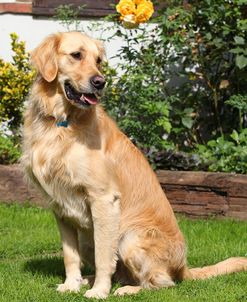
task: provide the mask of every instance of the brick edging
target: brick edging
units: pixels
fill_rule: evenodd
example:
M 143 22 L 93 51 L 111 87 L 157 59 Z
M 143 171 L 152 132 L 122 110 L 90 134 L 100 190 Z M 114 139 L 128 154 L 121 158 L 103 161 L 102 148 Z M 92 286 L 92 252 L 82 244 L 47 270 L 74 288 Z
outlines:
M 212 216 L 223 217 L 230 217 L 245 220 L 247 220 L 247 175 L 223 173 L 172 171 L 168 171 L 162 170 L 157 172 L 158 179 L 170 202 L 175 212 L 182 213 L 194 218 L 203 218 Z M 34 204 L 41 206 L 46 205 L 42 199 L 42 196 L 34 189 L 30 187 L 24 182 L 22 169 L 18 163 L 10 166 L 0 165 L 0 201 L 7 203 L 17 202 L 22 203 L 29 201 Z
M 0 15 L 3 14 L 26 14 L 31 15 L 32 13 L 32 3 L 30 2 L 28 3 L 0 3 Z
M 179 212 L 187 215 L 191 217 L 206 217 L 210 216 L 229 217 L 247 220 L 247 175 L 234 174 L 228 173 L 220 173 L 185 171 L 168 171 L 162 170 L 157 172 L 158 179 L 170 202 L 175 212 Z

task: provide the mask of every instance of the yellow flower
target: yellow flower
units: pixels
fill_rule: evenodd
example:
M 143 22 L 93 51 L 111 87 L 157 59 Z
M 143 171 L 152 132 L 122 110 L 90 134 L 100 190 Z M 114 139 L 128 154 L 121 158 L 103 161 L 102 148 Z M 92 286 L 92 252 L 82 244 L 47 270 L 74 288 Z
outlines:
M 142 4 L 140 3 L 147 1 L 145 0 L 134 0 L 135 5 L 137 5 Z
M 149 0 L 120 0 L 119 4 L 116 7 L 117 12 L 121 14 L 120 19 L 123 23 L 123 26 L 127 28 L 132 28 L 136 27 L 141 23 L 147 22 L 150 18 L 154 12 L 154 10 L 153 3 Z
M 117 12 L 121 14 L 123 16 L 134 14 L 136 9 L 135 3 L 131 0 L 120 0 L 119 4 L 116 7 Z
M 149 20 L 150 18 L 154 12 L 153 3 L 150 1 L 147 0 L 142 2 L 137 6 L 136 17 L 136 22 L 139 23 L 143 23 Z

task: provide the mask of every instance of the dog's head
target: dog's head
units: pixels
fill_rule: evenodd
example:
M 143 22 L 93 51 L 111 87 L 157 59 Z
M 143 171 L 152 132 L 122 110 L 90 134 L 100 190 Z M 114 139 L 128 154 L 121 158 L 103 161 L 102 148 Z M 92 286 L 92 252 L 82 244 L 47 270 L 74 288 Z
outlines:
M 99 98 L 105 85 L 105 80 L 100 71 L 101 63 L 104 56 L 104 49 L 102 43 L 78 32 L 70 32 L 66 33 L 60 33 L 47 37 L 31 54 L 31 61 L 45 81 L 50 82 L 57 81 L 66 99 L 73 105 L 79 108 L 87 108 L 98 103 Z

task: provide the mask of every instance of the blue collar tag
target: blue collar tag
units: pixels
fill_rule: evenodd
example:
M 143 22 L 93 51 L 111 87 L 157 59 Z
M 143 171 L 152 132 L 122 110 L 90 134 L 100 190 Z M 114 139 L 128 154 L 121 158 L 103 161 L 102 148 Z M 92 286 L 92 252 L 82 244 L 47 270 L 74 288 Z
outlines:
M 68 120 L 63 120 L 65 121 L 60 121 L 55 124 L 59 127 L 63 127 L 67 128 L 69 123 Z

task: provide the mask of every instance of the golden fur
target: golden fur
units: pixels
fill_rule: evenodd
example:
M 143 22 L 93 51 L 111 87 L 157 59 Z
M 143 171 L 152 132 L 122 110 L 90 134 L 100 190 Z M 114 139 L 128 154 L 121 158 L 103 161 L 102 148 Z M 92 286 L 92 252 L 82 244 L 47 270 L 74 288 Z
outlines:
M 117 127 L 104 111 L 100 105 L 91 105 L 87 108 L 69 101 L 64 89 L 64 83 L 69 80 L 75 89 L 81 93 L 95 93 L 89 80 L 96 75 L 102 78 L 100 68 L 100 60 L 105 54 L 101 43 L 77 32 L 70 33 L 60 33 L 47 37 L 32 53 L 32 61 L 38 72 L 37 78 L 33 85 L 25 115 L 23 153 L 22 161 L 29 179 L 43 192 L 56 217 L 62 238 L 66 276 L 65 282 L 58 287 L 58 291 L 79 291 L 81 285 L 88 283 L 87 279 L 81 277 L 81 264 L 88 262 L 95 267 L 96 273 L 93 287 L 85 293 L 86 297 L 105 298 L 110 292 L 112 275 L 124 285 L 114 293 L 119 295 L 135 293 L 142 288 L 156 289 L 175 285 L 175 280 L 206 278 L 220 274 L 243 270 L 247 270 L 247 258 L 232 258 L 213 266 L 189 270 L 186 265 L 186 248 L 183 236 L 180 231 L 171 207 L 155 175 L 143 155 Z M 69 120 L 68 127 L 58 126 L 57 122 Z M 71 54 L 79 51 L 83 56 L 76 60 Z

